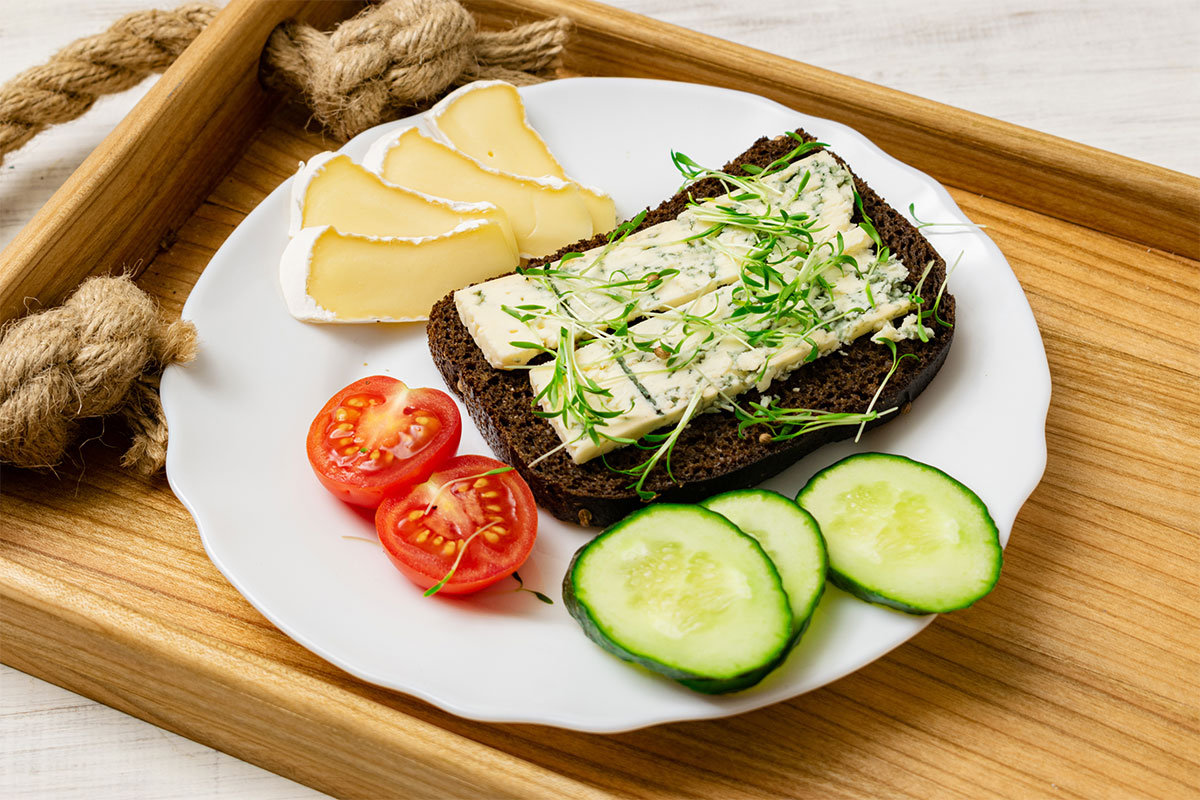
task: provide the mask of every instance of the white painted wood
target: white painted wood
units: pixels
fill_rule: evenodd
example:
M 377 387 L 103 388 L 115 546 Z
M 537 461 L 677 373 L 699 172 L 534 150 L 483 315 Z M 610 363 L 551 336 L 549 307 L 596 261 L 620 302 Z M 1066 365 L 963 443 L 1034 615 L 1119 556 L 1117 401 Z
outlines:
M 0 680 L 0 796 L 10 800 L 256 800 L 311 800 L 328 797 L 321 793 L 10 668 L 1 667 Z
M 1044 4 L 1011 0 L 922 0 L 915 2 L 848 0 L 820 6 L 826 13 L 812 15 L 812 4 L 779 0 L 748 5 L 736 0 L 608 0 L 611 4 L 822 67 L 1200 176 L 1200 10 L 1192 2 L 1145 0 L 1135 6 L 1116 0 L 1056 0 Z M 50 798 L 296 799 L 326 796 L 14 670 L 0 667 L 0 796 L 14 800 Z M 102 100 L 85 117 L 41 135 L 0 168 L 0 248 L 8 241 L 148 88 L 152 79 L 135 90 Z M 0 0 L 0 82 L 42 60 L 75 38 L 102 30 L 123 13 L 155 5 L 147 0 Z
M 1195 175 L 1200 173 L 1200 3 L 1175 0 L 1146 0 L 1133 4 L 1116 0 L 914 0 L 842 0 L 818 5 L 791 0 L 770 0 L 749 5 L 731 0 L 604 0 L 610 4 L 892 88 Z

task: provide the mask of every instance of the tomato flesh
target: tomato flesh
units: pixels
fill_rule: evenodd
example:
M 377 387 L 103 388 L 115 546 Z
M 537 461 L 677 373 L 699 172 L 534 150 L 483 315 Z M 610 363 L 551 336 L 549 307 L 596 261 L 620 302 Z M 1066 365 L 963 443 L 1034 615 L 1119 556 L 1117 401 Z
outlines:
M 394 565 L 422 589 L 433 587 L 450 575 L 438 593 L 463 594 L 478 591 L 512 574 L 527 559 L 536 538 L 537 514 L 533 496 L 522 477 L 501 462 L 482 456 L 459 456 L 448 461 L 426 481 L 405 494 L 389 496 L 378 508 L 375 525 L 381 542 Z M 508 470 L 497 474 L 485 474 L 496 470 Z
M 307 439 L 307 454 L 314 471 L 321 483 L 336 496 L 349 503 L 374 508 L 389 494 L 422 481 L 456 452 L 461 436 L 461 417 L 455 404 L 445 393 L 429 388 L 410 389 L 403 382 L 387 376 L 373 376 L 361 379 L 339 391 L 324 406 L 311 424 Z

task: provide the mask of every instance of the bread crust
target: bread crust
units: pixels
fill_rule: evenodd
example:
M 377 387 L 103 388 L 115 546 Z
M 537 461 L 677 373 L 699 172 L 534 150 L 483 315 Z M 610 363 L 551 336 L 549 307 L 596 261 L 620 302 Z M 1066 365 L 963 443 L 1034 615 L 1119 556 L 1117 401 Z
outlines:
M 530 467 L 530 463 L 561 444 L 550 425 L 532 413 L 533 393 L 525 370 L 497 370 L 488 363 L 460 319 L 451 293 L 434 305 L 427 328 L 431 354 L 447 385 L 463 399 L 469 414 L 498 458 L 516 468 L 528 483 L 539 505 L 557 517 L 586 526 L 607 526 L 645 504 L 630 487 L 631 479 L 605 466 L 628 469 L 646 459 L 648 452 L 629 446 L 577 466 L 563 450 Z M 751 486 L 773 476 L 824 444 L 855 436 L 857 426 L 832 427 L 780 442 L 762 441 L 753 428 L 739 435 L 737 420 L 731 411 L 699 415 L 682 431 L 670 459 L 673 482 L 661 464 L 649 475 L 644 487 L 669 502 L 695 502 L 724 491 Z M 836 352 L 801 367 L 784 379 L 773 382 L 767 393 L 778 398 L 776 405 L 850 413 L 864 411 L 893 362 L 889 350 L 863 337 Z M 855 187 L 883 242 L 909 267 L 909 281 L 915 284 L 928 263 L 933 264 L 921 293 L 930 303 L 946 278 L 946 264 L 918 230 L 855 175 Z M 930 342 L 898 341 L 897 353 L 916 357 L 903 359 L 874 407 L 903 409 L 868 424 L 869 428 L 898 419 L 931 381 L 947 358 L 955 328 L 938 326 Z M 673 218 L 687 206 L 688 193 L 697 198 L 717 196 L 725 191 L 715 178 L 696 183 L 648 212 L 639 229 Z M 788 137 L 762 138 L 722 169 L 740 175 L 743 163 L 763 167 L 791 151 L 796 143 Z M 564 253 L 601 246 L 608 240 L 602 234 L 531 262 L 531 266 L 553 261 Z M 939 307 L 939 317 L 954 326 L 954 298 L 945 293 Z M 761 399 L 760 392 L 743 394 L 749 402 Z M 797 130 L 807 142 L 813 138 Z

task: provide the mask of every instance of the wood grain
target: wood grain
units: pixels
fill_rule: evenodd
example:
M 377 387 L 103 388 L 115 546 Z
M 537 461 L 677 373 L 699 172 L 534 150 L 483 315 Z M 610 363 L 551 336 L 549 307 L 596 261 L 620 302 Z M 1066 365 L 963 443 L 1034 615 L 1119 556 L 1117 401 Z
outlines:
M 972 218 L 984 223 L 1019 275 L 1044 334 L 1055 390 L 1048 425 L 1050 456 L 1046 477 L 1016 522 L 1000 588 L 975 609 L 946 617 L 890 656 L 822 691 L 730 720 L 680 724 L 611 737 L 466 722 L 401 695 L 365 686 L 300 648 L 263 620 L 216 572 L 202 551 L 192 521 L 160 479 L 147 484 L 115 469 L 114 430 L 79 453 L 81 464 L 54 478 L 8 470 L 0 508 L 4 522 L 5 662 L 339 796 L 379 796 L 404 784 L 411 797 L 608 794 L 634 797 L 959 796 L 1178 797 L 1200 790 L 1195 771 L 1199 724 L 1194 697 L 1200 643 L 1194 585 L 1199 563 L 1191 488 L 1197 484 L 1197 355 L 1181 335 L 1200 300 L 1200 272 L 1193 262 L 958 190 L 954 198 Z M 144 274 L 141 282 L 175 314 L 212 251 L 296 162 L 327 144 L 287 113 L 275 115 L 227 177 Z
M 458 719 L 412 698 L 363 684 L 307 652 L 270 625 L 232 589 L 206 558 L 193 523 L 161 478 L 146 482 L 117 469 L 121 430 L 99 431 L 56 476 L 5 469 L 0 497 L 0 609 L 6 663 L 328 792 L 346 797 L 915 797 L 1185 797 L 1200 794 L 1200 718 L 1196 701 L 1200 656 L 1200 617 L 1195 588 L 1200 571 L 1194 488 L 1200 481 L 1199 355 L 1189 338 L 1200 296 L 1200 263 L 973 192 L 952 190 L 956 201 L 1000 245 L 1023 284 L 1044 337 L 1055 390 L 1047 427 L 1047 474 L 1016 521 L 998 590 L 972 609 L 943 617 L 891 655 L 818 692 L 732 719 L 669 725 L 617 736 L 586 735 L 526 725 L 486 725 Z M 143 274 L 140 282 L 174 315 L 216 248 L 242 219 L 303 158 L 328 145 L 294 111 L 280 111 L 253 137 L 230 171 Z
M 278 102 L 258 83 L 257 68 L 264 43 L 278 21 L 293 16 L 322 25 L 354 11 L 353 3 L 237 0 L 224 9 L 158 81 L 142 101 L 100 145 L 0 255 L 0 324 L 25 312 L 26 308 L 55 305 L 88 274 L 140 270 L 170 243 L 173 233 L 211 190 Z

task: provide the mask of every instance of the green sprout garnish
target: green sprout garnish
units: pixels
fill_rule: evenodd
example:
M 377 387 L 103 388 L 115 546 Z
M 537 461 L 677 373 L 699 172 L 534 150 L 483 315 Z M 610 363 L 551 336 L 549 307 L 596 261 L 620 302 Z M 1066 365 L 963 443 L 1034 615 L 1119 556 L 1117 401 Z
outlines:
M 798 144 L 785 156 L 766 166 L 742 165 L 738 175 L 707 168 L 683 153 L 672 152 L 671 159 L 688 185 L 711 177 L 727 191 L 723 197 L 688 201 L 689 233 L 676 241 L 648 240 L 643 249 L 665 246 L 707 247 L 737 271 L 724 273 L 716 289 L 675 307 L 655 291 L 680 274 L 680 269 L 653 268 L 654 260 L 599 266 L 613 249 L 644 224 L 646 211 L 615 229 L 601 249 L 584 265 L 567 263 L 583 256 L 572 252 L 555 263 L 521 271 L 553 293 L 556 301 L 503 307 L 504 313 L 558 335 L 558 342 L 514 341 L 509 344 L 540 354 L 535 369 L 549 370 L 534 400 L 534 413 L 574 436 L 536 460 L 535 464 L 578 441 L 590 441 L 605 451 L 613 445 L 633 445 L 650 453 L 644 461 L 630 468 L 608 467 L 635 480 L 629 486 L 645 501 L 656 496 L 645 484 L 661 463 L 671 481 L 671 454 L 685 426 L 713 400 L 714 392 L 696 387 L 675 424 L 635 440 L 606 433 L 611 421 L 629 413 L 642 397 L 661 414 L 675 415 L 686 395 L 665 396 L 672 411 L 662 411 L 642 381 L 692 368 L 735 410 L 741 434 L 760 424 L 771 441 L 783 441 L 834 425 L 865 425 L 896 410 L 874 411 L 884 387 L 902 361 L 890 339 L 880 338 L 892 351 L 893 363 L 864 413 L 839 413 L 752 403 L 743 407 L 724 395 L 709 376 L 718 362 L 706 362 L 715 353 L 758 353 L 727 386 L 757 385 L 761 390 L 782 374 L 837 347 L 862 328 L 855 322 L 870 310 L 894 304 L 915 308 L 919 321 L 935 316 L 942 290 L 931 309 L 922 308 L 921 287 L 898 295 L 900 263 L 884 244 L 847 172 L 832 172 L 819 162 L 810 169 L 785 172 L 802 156 L 824 145 L 789 134 Z M 830 201 L 823 187 L 796 206 L 815 173 L 821 186 L 835 188 L 853 197 L 853 218 L 874 247 L 868 255 L 849 255 L 843 234 L 826 226 L 846 224 L 822 208 Z M 627 380 L 636 391 L 625 408 L 615 408 L 613 388 Z M 590 340 L 584 365 L 574 347 Z M 784 361 L 775 360 L 779 351 L 800 346 Z M 918 324 L 916 336 L 927 340 L 926 328 Z
M 538 591 L 525 587 L 523 580 L 518 572 L 514 571 L 511 576 L 518 582 L 517 592 L 523 591 L 533 594 L 537 599 L 546 604 L 553 605 L 554 601 L 546 595 Z
M 896 371 L 901 360 L 908 358 L 920 359 L 914 354 L 908 353 L 899 357 L 895 342 L 890 339 L 884 338 L 878 341 L 889 349 L 892 357 L 891 367 L 877 388 L 867 408 L 866 414 L 870 415 L 884 388 Z M 853 441 L 858 442 L 864 430 L 868 420 L 863 420 Z
M 854 192 L 854 204 L 862 219 L 859 225 L 864 230 L 875 245 L 877 249 L 881 251 L 885 249 L 881 239 L 872 221 L 866 212 L 860 195 L 856 189 Z
M 910 218 L 914 221 L 917 230 L 923 230 L 932 227 L 951 227 L 975 229 L 986 229 L 986 225 L 969 222 L 933 222 L 923 221 L 917 217 L 915 210 L 915 203 L 910 203 L 908 209 Z
M 444 577 L 436 584 L 428 589 L 423 594 L 424 597 L 429 597 L 435 594 L 443 588 L 453 576 L 460 564 L 468 546 L 473 540 L 490 528 L 500 524 L 500 520 L 496 520 L 475 530 L 467 539 L 462 541 L 462 546 L 458 548 L 458 553 L 451 567 Z
M 644 503 L 652 500 L 658 495 L 644 488 L 645 482 L 657 464 L 665 459 L 664 465 L 669 478 L 674 481 L 670 466 L 670 457 L 675 444 L 683 430 L 696 413 L 703 392 L 696 391 L 680 419 L 669 433 L 661 434 L 648 434 L 643 438 L 648 444 L 643 446 L 639 441 L 638 446 L 648 448 L 653 447 L 653 453 L 642 463 L 627 469 L 613 467 L 604 462 L 608 468 L 619 473 L 638 479 L 630 486 Z
M 833 412 L 802 408 L 779 408 L 767 403 L 751 402 L 749 411 L 736 404 L 734 410 L 739 422 L 739 434 L 745 435 L 746 429 L 759 425 L 765 426 L 769 432 L 763 434 L 769 442 L 785 441 L 825 428 L 850 425 L 862 425 L 894 412 L 895 408 L 880 412 L 869 411 L 864 413 L 844 412 Z
M 483 472 L 461 477 L 447 482 L 441 485 L 430 500 L 422 513 L 423 515 L 428 515 L 436 506 L 437 500 L 441 493 L 451 486 L 460 483 L 512 471 L 514 467 L 508 466 L 504 466 Z

